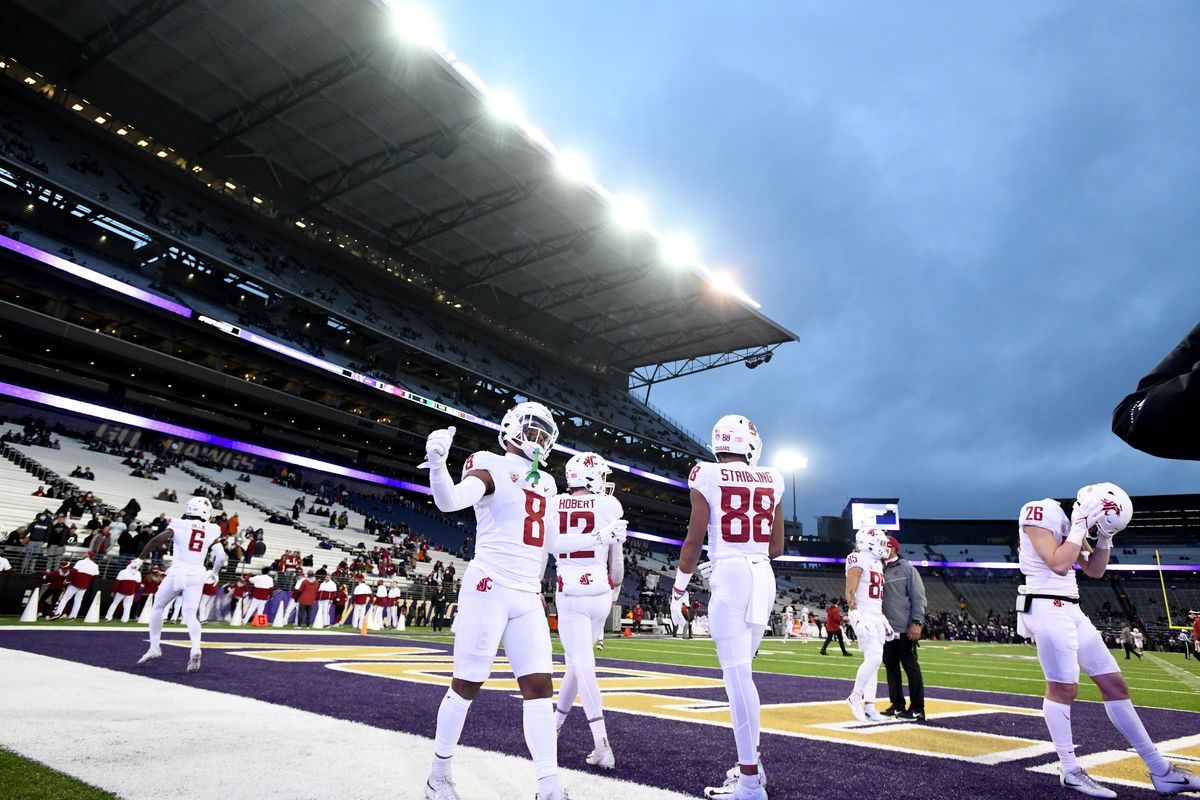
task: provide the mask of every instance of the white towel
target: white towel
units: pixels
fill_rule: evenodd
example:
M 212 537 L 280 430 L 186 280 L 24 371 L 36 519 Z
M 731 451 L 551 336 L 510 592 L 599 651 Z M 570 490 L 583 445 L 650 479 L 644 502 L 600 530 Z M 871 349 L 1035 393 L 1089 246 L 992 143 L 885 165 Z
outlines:
M 751 590 L 745 620 L 749 624 L 764 627 L 768 625 L 770 612 L 776 599 L 776 586 L 774 573 L 769 559 L 765 556 L 751 556 L 747 558 L 750 567 L 751 579 Z

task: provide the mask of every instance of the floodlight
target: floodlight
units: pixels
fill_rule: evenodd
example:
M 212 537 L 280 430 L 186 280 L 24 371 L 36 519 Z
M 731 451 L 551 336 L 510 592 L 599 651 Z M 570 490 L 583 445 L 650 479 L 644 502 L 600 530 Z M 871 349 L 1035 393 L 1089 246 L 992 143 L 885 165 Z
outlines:
M 591 181 L 591 170 L 583 156 L 573 151 L 559 151 L 556 161 L 558 170 L 564 177 L 571 181 L 583 183 Z
M 707 277 L 708 282 L 712 289 L 720 294 L 732 294 L 737 293 L 738 289 L 732 275 L 727 272 L 713 270 L 709 273 Z
M 793 450 L 786 449 L 777 453 L 769 463 L 772 463 L 780 469 L 786 472 L 793 472 L 799 469 L 806 469 L 808 465 L 808 459 Z
M 679 266 L 695 263 L 698 257 L 696 247 L 687 237 L 678 234 L 664 237 L 662 241 L 662 256 L 670 265 Z
M 237 189 L 236 184 L 230 181 L 225 181 L 224 186 L 228 189 L 232 191 Z
M 102 115 L 98 115 L 100 116 L 95 117 L 94 121 L 98 124 L 104 124 L 107 122 L 107 118 Z
M 523 116 L 519 105 L 516 99 L 511 93 L 502 90 L 487 93 L 487 109 L 500 120 L 515 124 L 522 124 Z
M 434 17 L 428 9 L 416 3 L 397 3 L 392 6 L 393 19 L 399 34 L 408 41 L 416 45 L 440 49 L 444 48 Z
M 630 196 L 621 196 L 613 199 L 613 214 L 618 225 L 628 230 L 636 230 L 645 229 L 649 224 L 649 213 L 646 204 L 638 198 Z
M 74 103 L 70 108 L 74 111 L 79 112 L 84 110 L 84 106 L 78 103 Z

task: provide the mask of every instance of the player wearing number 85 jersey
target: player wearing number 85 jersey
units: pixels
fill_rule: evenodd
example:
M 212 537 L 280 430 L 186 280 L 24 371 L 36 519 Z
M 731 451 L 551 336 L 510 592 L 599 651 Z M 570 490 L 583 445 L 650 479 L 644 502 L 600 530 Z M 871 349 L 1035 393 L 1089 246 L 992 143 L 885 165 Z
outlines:
M 212 513 L 212 504 L 206 497 L 194 497 L 189 500 L 183 517 L 172 521 L 164 531 L 147 542 L 139 557 L 129 564 L 135 569 L 140 569 L 142 560 L 163 545 L 168 538 L 173 539 L 173 561 L 155 597 L 149 630 L 150 647 L 138 663 L 142 665 L 161 656 L 160 641 L 166 607 L 176 596 L 182 594 L 184 619 L 189 634 L 191 649 L 187 672 L 197 672 L 200 666 L 201 628 L 197 613 L 205 578 L 205 560 L 211 550 L 213 558 L 213 572 L 218 574 L 226 559 L 224 550 L 220 545 L 220 528 L 209 521 Z
M 776 580 L 769 560 L 783 554 L 783 518 L 779 508 L 785 485 L 779 469 L 757 465 L 763 444 L 753 423 L 741 415 L 727 415 L 716 422 L 710 443 L 717 462 L 696 464 L 689 476 L 691 514 L 672 597 L 672 617 L 677 626 L 685 623 L 680 611 L 687 601 L 687 586 L 696 567 L 708 578 L 712 592 L 708 607 L 709 625 L 723 674 L 738 757 L 738 767 L 728 773 L 724 786 L 706 788 L 709 797 L 733 796 L 736 800 L 766 800 L 765 779 L 759 764 L 760 703 L 750 664 L 766 629 L 776 595 Z M 707 537 L 710 563 L 699 566 L 700 550 Z
M 499 437 L 504 453 L 475 452 L 465 460 L 461 482 L 455 483 L 445 463 L 456 431 L 452 428 L 433 432 L 427 439 L 426 450 L 432 496 L 440 511 L 449 512 L 474 507 L 477 521 L 474 557 L 463 574 L 458 611 L 454 624 L 454 667 L 451 685 L 438 711 L 432 770 L 425 787 L 426 800 L 459 800 L 451 776 L 451 762 L 470 706 L 491 671 L 501 639 L 523 699 L 523 730 L 534 763 L 540 800 L 565 800 L 566 794 L 559 786 L 551 674 L 552 667 L 550 634 L 540 595 L 540 581 L 553 548 L 577 550 L 608 545 L 625 537 L 611 530 L 560 536 L 556 515 L 546 513 L 557 489 L 554 479 L 542 469 L 559 433 L 549 409 L 538 403 L 520 403 L 508 411 L 501 422 Z
M 847 701 L 855 718 L 861 721 L 883 722 L 888 719 L 875 710 L 877 691 L 877 672 L 882 663 L 884 642 L 893 638 L 894 634 L 882 611 L 882 599 L 884 580 L 882 560 L 887 554 L 889 547 L 886 534 L 876 528 L 860 529 L 856 535 L 856 549 L 846 557 L 846 596 L 849 609 L 847 619 L 859 641 L 865 659 L 857 671 L 854 689 Z

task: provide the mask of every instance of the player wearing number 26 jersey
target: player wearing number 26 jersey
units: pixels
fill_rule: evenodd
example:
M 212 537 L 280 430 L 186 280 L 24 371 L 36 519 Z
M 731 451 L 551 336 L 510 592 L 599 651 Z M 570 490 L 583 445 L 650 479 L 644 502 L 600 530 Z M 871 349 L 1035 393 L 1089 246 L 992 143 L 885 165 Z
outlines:
M 728 773 L 725 785 L 706 789 L 708 797 L 732 796 L 736 800 L 766 800 L 765 777 L 758 762 L 760 704 L 750 664 L 764 633 L 776 598 L 776 582 L 770 560 L 783 552 L 783 519 L 779 509 L 785 486 L 780 471 L 757 464 L 763 445 L 753 422 L 740 415 L 728 415 L 715 423 L 710 441 L 717 462 L 696 464 L 689 476 L 692 512 L 672 596 L 672 616 L 677 625 L 683 622 L 682 614 L 692 570 L 698 567 L 708 579 L 712 593 L 708 608 L 709 623 L 728 696 L 739 765 Z M 707 538 L 709 563 L 698 565 L 701 544 Z
M 856 550 L 847 556 L 845 564 L 846 576 L 846 596 L 850 609 L 847 619 L 859 640 L 864 659 L 857 672 L 854 689 L 847 701 L 855 718 L 861 721 L 881 722 L 888 719 L 876 711 L 875 702 L 877 695 L 877 672 L 882 662 L 884 642 L 891 639 L 894 635 L 882 611 L 882 594 L 884 579 L 882 560 L 888 552 L 887 535 L 878 529 L 869 528 L 858 531 L 856 535 Z
M 173 540 L 172 563 L 155 596 L 149 631 L 150 647 L 138 663 L 143 664 L 161 657 L 160 640 L 166 608 L 176 597 L 182 594 L 182 609 L 191 644 L 191 649 L 187 672 L 199 671 L 201 652 L 201 628 L 197 612 L 206 575 L 205 560 L 211 550 L 213 557 L 213 572 L 218 572 L 225 561 L 225 553 L 220 544 L 220 529 L 209 521 L 212 511 L 211 501 L 204 497 L 194 497 L 189 500 L 183 517 L 172 521 L 165 530 L 147 543 L 138 559 L 129 564 L 139 570 L 142 559 L 159 548 L 169 538 Z

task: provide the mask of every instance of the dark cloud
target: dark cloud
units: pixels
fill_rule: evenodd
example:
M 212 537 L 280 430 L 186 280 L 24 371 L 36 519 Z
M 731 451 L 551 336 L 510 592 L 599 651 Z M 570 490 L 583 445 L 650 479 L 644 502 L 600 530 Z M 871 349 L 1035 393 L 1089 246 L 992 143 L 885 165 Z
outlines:
M 722 413 L 737 410 L 758 420 L 769 448 L 795 444 L 811 457 L 799 493 L 805 515 L 837 513 L 848 495 L 899 495 L 908 516 L 1008 516 L 1031 496 L 1067 495 L 1084 482 L 1113 479 L 1135 493 L 1197 490 L 1200 466 L 1152 459 L 1128 448 L 1108 432 L 1112 406 L 1200 319 L 1200 80 L 1200 7 L 1190 4 L 1029 3 L 967 9 L 958 3 L 913 6 L 762 3 L 731 11 L 728 3 L 450 4 L 438 9 L 450 45 L 488 81 L 521 96 L 528 114 L 559 143 L 582 149 L 609 188 L 642 192 L 663 229 L 696 231 L 706 261 L 732 265 L 767 313 L 802 336 L 757 371 L 734 367 L 655 388 L 650 400 L 700 432 Z

